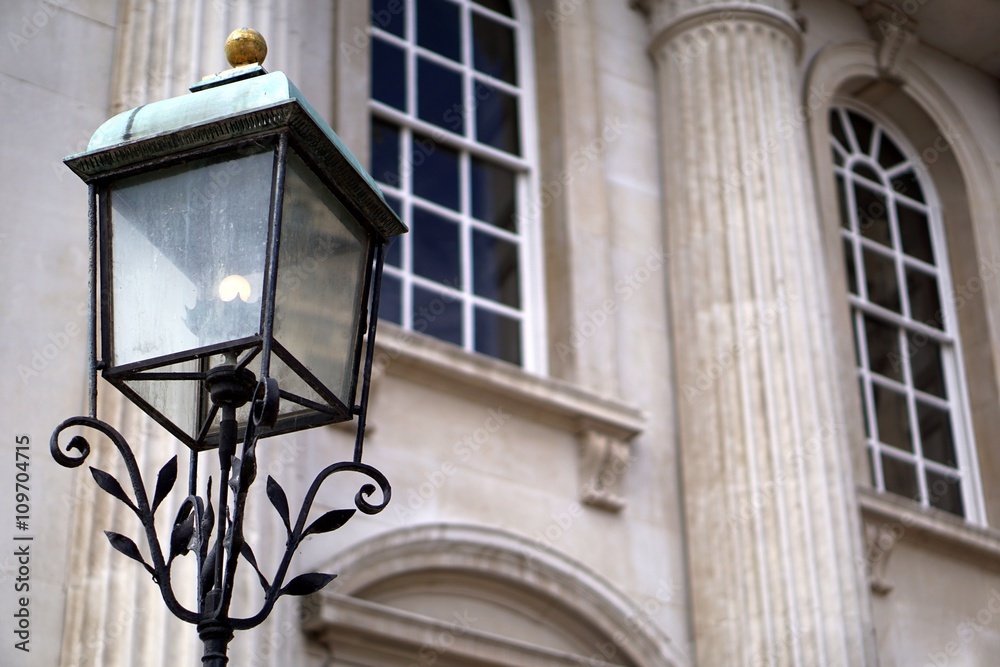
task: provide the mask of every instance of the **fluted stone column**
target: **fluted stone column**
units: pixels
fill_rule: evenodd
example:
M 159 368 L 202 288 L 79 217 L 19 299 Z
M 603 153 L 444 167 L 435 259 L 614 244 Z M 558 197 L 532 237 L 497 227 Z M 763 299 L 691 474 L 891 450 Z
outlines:
M 647 0 L 638 4 L 649 16 L 660 99 L 665 224 L 671 261 L 670 284 L 678 381 L 681 449 L 687 521 L 695 644 L 699 665 L 875 665 L 870 600 L 857 562 L 861 552 L 858 519 L 848 458 L 848 442 L 836 381 L 834 349 L 829 332 L 830 301 L 806 139 L 807 106 L 796 67 L 800 35 L 787 0 L 764 0 L 724 3 L 713 0 Z

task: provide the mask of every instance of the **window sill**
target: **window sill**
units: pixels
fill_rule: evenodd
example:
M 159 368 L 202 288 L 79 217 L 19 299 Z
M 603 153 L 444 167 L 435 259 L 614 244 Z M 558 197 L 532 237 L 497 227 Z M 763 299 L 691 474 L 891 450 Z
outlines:
M 858 487 L 858 499 L 864 526 L 865 540 L 865 562 L 868 566 L 871 586 L 876 594 L 885 595 L 893 589 L 886 577 L 886 565 L 895 544 L 905 536 L 908 541 L 946 548 L 963 559 L 980 564 L 1000 565 L 1000 531 L 989 527 L 970 524 L 960 518 L 939 510 L 924 508 L 906 499 L 878 492 L 868 487 Z
M 518 406 L 537 412 L 577 435 L 580 446 L 580 500 L 586 504 L 610 511 L 619 511 L 626 504 L 620 492 L 623 487 L 621 477 L 631 455 L 631 441 L 645 429 L 646 417 L 638 408 L 613 398 L 600 396 L 564 381 L 533 375 L 516 366 L 482 355 L 467 352 L 455 346 L 422 334 L 406 331 L 395 325 L 382 323 L 378 335 L 373 372 L 373 387 L 382 375 L 403 377 L 462 395 L 469 395 L 469 389 L 487 392 Z

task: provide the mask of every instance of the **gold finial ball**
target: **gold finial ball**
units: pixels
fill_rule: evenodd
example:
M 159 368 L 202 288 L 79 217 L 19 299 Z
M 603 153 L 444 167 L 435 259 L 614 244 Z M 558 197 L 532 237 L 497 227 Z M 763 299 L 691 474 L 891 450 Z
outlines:
M 241 28 L 231 32 L 226 41 L 225 48 L 226 57 L 231 66 L 235 68 L 243 65 L 262 64 L 267 54 L 267 45 L 262 35 L 257 31 L 251 28 Z

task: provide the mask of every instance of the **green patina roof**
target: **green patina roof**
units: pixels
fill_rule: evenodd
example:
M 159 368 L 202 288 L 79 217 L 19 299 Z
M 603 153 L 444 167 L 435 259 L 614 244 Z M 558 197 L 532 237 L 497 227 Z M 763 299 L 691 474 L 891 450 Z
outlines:
M 287 126 L 331 180 L 342 186 L 342 194 L 353 198 L 387 236 L 405 232 L 406 228 L 386 203 L 380 189 L 342 141 L 288 78 L 281 72 L 266 73 L 259 65 L 223 73 L 192 87 L 192 93 L 140 106 L 117 115 L 103 123 L 92 137 L 85 152 L 67 157 L 65 163 L 85 180 L 93 180 L 116 170 L 183 151 Z M 377 200 L 366 193 L 369 188 Z

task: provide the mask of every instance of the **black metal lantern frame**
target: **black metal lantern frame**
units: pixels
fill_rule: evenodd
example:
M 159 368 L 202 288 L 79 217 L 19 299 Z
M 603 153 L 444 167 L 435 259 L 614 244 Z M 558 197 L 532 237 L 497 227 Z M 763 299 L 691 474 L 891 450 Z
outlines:
M 383 474 L 362 460 L 384 253 L 392 236 L 406 231 L 364 172 L 332 132 L 280 73 L 268 75 L 257 65 L 225 78 L 244 86 L 244 109 L 166 131 L 138 131 L 139 137 L 130 136 L 140 108 L 122 115 L 120 141 L 66 159 L 68 165 L 88 183 L 90 236 L 89 415 L 66 419 L 51 435 L 50 450 L 57 463 L 70 468 L 82 465 L 92 450 L 84 436 L 73 436 L 63 450 L 58 440 L 68 428 L 89 427 L 107 436 L 122 456 L 132 489 L 131 497 L 110 473 L 91 468 L 96 483 L 124 504 L 138 517 L 148 542 L 148 562 L 132 539 L 106 530 L 112 547 L 141 564 L 151 575 L 170 611 L 181 620 L 197 625 L 205 646 L 204 665 L 224 665 L 233 631 L 251 629 L 264 621 L 280 596 L 309 594 L 322 588 L 337 575 L 310 572 L 285 581 L 294 552 L 308 536 L 337 530 L 359 510 L 367 515 L 380 512 L 388 504 L 392 489 Z M 263 148 L 274 153 L 267 218 L 267 241 L 259 324 L 253 333 L 129 363 L 114 363 L 113 202 L 117 185 L 130 178 Z M 364 228 L 358 294 L 352 298 L 353 354 L 339 395 L 275 337 L 286 175 L 291 154 L 297 155 L 315 177 Z M 257 475 L 256 452 L 258 438 L 356 418 L 358 423 L 352 459 L 327 465 L 310 485 L 294 524 L 283 488 L 269 476 L 265 491 L 286 529 L 286 548 L 278 566 L 270 577 L 264 575 L 242 533 L 246 496 Z M 171 525 L 167 549 L 162 546 L 154 521 L 156 511 L 173 488 L 179 475 L 176 455 L 159 470 L 151 501 L 131 448 L 119 431 L 97 418 L 97 372 L 191 449 L 187 493 Z M 136 387 L 144 383 L 188 383 L 198 387 L 197 430 L 182 428 Z M 374 483 L 363 483 L 355 497 L 355 508 L 332 510 L 310 521 L 310 510 L 321 487 L 332 474 L 348 471 L 365 475 Z M 258 613 L 236 619 L 230 615 L 234 580 L 240 559 L 253 569 L 265 594 Z M 193 553 L 197 563 L 197 609 L 188 609 L 177 600 L 170 577 L 175 559 Z M 217 447 L 220 467 L 216 498 L 209 477 L 205 497 L 197 495 L 200 453 Z M 257 105 L 248 79 L 262 75 L 288 94 L 263 96 L 272 102 Z M 290 387 L 281 387 L 271 371 L 279 363 L 298 380 Z

